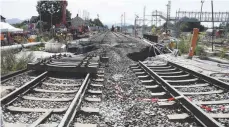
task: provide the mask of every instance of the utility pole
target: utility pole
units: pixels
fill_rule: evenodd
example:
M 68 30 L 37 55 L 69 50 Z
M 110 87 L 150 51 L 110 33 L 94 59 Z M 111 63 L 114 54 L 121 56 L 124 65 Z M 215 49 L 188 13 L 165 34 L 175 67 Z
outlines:
M 138 16 L 136 14 L 134 25 L 134 36 L 136 37 L 137 32 L 136 34 L 137 29 L 136 31 L 136 25 Z
M 40 35 L 42 33 L 42 29 L 41 22 L 41 9 L 39 10 L 40 16 L 40 23 L 39 21 L 40 29 Z
M 155 26 L 157 27 L 157 9 L 156 12 L 156 24 L 155 22 L 156 25 Z
M 122 27 L 123 17 L 123 13 L 121 16 L 121 21 L 120 30 L 122 33 Z
M 124 14 L 124 33 L 126 33 L 125 30 L 126 32 L 125 26 L 126 28 L 125 24 L 126 26 L 125 17 L 125 11 Z
M 166 5 L 167 7 L 167 13 L 166 26 L 166 33 L 168 28 L 168 23 L 170 19 L 170 13 L 171 5 L 171 1 L 168 1 L 168 4 Z
M 146 7 L 144 5 L 143 16 L 143 23 L 142 30 L 142 34 L 144 34 L 145 21 L 145 11 Z
M 212 33 L 212 53 L 213 51 L 213 45 L 214 41 L 213 43 L 214 39 L 214 17 L 213 4 L 213 0 L 211 0 L 212 14 L 212 28 L 213 26 L 212 30 L 213 28 Z
M 151 27 L 153 24 L 153 19 L 154 21 L 153 17 L 153 13 L 152 11 L 151 20 Z

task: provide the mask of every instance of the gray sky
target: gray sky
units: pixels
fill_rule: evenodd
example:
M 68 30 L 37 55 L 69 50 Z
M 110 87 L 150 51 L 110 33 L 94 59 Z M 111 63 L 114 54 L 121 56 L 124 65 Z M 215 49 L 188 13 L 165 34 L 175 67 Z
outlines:
M 133 24 L 134 22 L 134 15 L 137 14 L 142 18 L 144 5 L 146 8 L 146 14 L 150 15 L 153 10 L 160 10 L 166 13 L 166 5 L 168 2 L 168 0 L 68 0 L 68 4 L 67 8 L 72 14 L 74 18 L 79 11 L 87 10 L 90 14 L 90 18 L 96 18 L 98 13 L 102 22 L 112 24 L 116 23 L 120 23 L 121 18 L 121 14 L 125 12 L 126 14 L 126 22 Z M 33 16 L 38 15 L 36 8 L 37 0 L 0 0 L 0 10 L 2 15 L 8 19 L 12 18 L 27 19 Z M 175 16 L 176 10 L 181 10 L 192 11 L 200 11 L 200 0 L 171 0 L 171 16 Z M 214 11 L 229 11 L 229 0 L 214 0 Z M 211 11 L 211 0 L 205 0 L 203 7 L 203 11 Z M 150 16 L 146 18 L 151 19 Z

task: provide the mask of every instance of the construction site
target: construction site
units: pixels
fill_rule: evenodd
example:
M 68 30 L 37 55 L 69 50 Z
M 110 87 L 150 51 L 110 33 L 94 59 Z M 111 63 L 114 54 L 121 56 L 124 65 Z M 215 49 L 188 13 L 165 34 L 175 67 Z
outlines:
M 199 11 L 180 10 L 188 5 L 177 5 L 177 0 L 156 2 L 144 0 L 132 2 L 127 0 L 109 3 L 102 0 L 92 6 L 80 1 L 77 6 L 71 0 L 53 1 L 34 1 L 34 11 L 38 15 L 18 23 L 11 23 L 3 14 L 9 14 L 6 8 L 2 9 L 0 26 L 1 36 L 1 105 L 0 113 L 2 127 L 118 127 L 229 127 L 229 11 L 215 11 L 215 5 L 218 9 L 221 2 L 199 0 L 196 5 L 200 5 Z M 74 12 L 70 7 L 76 7 L 87 5 L 83 11 Z M 121 6 L 126 7 L 131 4 L 132 18 L 129 18 L 130 12 L 126 12 Z M 0 6 L 13 5 L 13 3 L 2 2 Z M 160 7 L 158 10 L 152 8 L 149 4 Z M 120 6 L 119 11 L 111 10 Z M 109 24 L 104 22 L 109 20 L 114 22 Z M 223 5 L 219 8 L 224 10 Z M 110 12 L 107 16 L 105 11 Z M 188 0 L 186 4 L 192 3 Z M 108 6 L 103 8 L 102 4 Z M 104 12 L 99 14 L 100 10 Z

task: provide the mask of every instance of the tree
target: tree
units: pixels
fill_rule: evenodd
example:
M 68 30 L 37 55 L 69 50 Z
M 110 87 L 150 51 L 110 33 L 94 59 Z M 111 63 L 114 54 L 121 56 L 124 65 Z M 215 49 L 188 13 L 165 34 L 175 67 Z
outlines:
M 103 23 L 97 18 L 96 19 L 95 18 L 93 22 L 96 26 L 100 26 L 103 27 Z
M 52 24 L 60 24 L 62 21 L 62 1 L 38 1 L 37 4 L 36 9 L 37 7 L 37 11 L 40 17 L 41 14 L 41 19 L 43 22 L 47 22 L 49 28 L 45 28 L 48 29 L 51 27 L 51 13 L 52 15 Z M 66 8 L 66 19 L 67 21 L 71 19 L 71 14 Z
M 200 31 L 204 31 L 205 27 L 202 25 L 200 23 L 198 20 L 199 19 L 191 18 L 184 17 L 180 19 L 178 23 L 177 21 L 177 26 L 179 24 L 180 27 L 178 28 L 183 32 L 189 32 L 193 31 L 193 28 L 199 28 Z

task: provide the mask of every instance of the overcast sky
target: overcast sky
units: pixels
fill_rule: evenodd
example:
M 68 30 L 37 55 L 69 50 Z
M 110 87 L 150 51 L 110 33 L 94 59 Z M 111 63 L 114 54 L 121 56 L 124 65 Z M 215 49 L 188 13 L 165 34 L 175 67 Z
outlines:
M 134 22 L 134 15 L 137 14 L 142 18 L 144 5 L 146 8 L 146 15 L 150 15 L 153 10 L 158 10 L 162 11 L 166 14 L 166 5 L 168 2 L 168 0 L 68 0 L 68 4 L 67 9 L 72 13 L 72 17 L 75 17 L 77 13 L 81 11 L 82 15 L 83 10 L 87 10 L 90 14 L 90 18 L 96 18 L 98 13 L 102 22 L 112 24 L 116 23 L 120 23 L 121 18 L 121 14 L 125 12 L 126 16 L 126 22 L 133 24 Z M 0 8 L 1 14 L 8 19 L 12 18 L 27 19 L 33 16 L 38 15 L 36 8 L 37 0 L 0 0 Z M 176 9 L 177 10 L 196 11 L 200 11 L 201 0 L 171 0 L 171 16 L 175 16 Z M 214 0 L 214 11 L 229 11 L 229 0 Z M 205 0 L 203 7 L 203 11 L 211 11 L 211 0 Z M 152 17 L 145 17 L 150 20 Z

